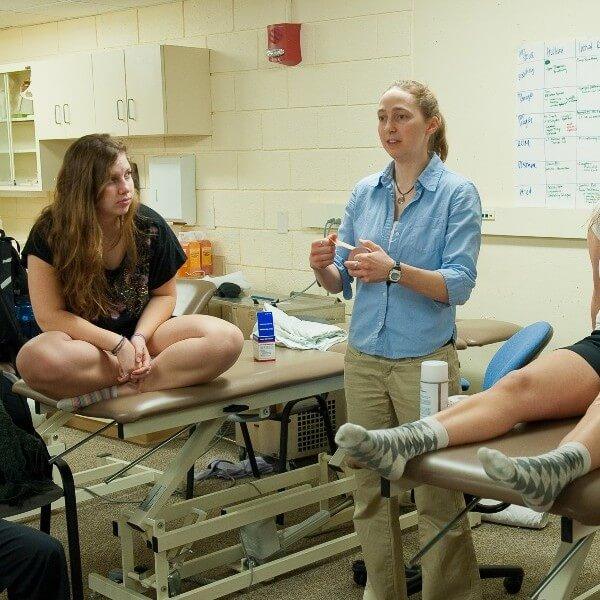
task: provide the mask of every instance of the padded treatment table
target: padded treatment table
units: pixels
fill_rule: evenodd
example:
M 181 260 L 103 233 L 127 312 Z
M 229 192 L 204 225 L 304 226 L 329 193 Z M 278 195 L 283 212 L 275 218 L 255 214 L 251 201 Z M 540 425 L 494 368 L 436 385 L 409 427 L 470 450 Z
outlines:
M 514 504 L 523 505 L 521 497 L 517 492 L 504 488 L 487 477 L 477 457 L 477 451 L 482 445 L 499 450 L 509 456 L 537 455 L 556 448 L 561 439 L 571 431 L 578 419 L 519 424 L 507 435 L 480 443 L 448 448 L 423 455 L 408 461 L 403 478 L 397 482 L 382 481 L 382 492 L 384 496 L 394 496 L 402 490 L 425 484 L 462 491 L 473 496 L 493 499 Z M 538 588 L 539 597 L 547 599 L 564 599 L 569 598 L 591 544 L 593 536 L 600 525 L 600 470 L 591 472 L 567 486 L 556 500 L 550 512 L 561 517 L 561 541 L 550 576 L 557 565 L 565 563 L 554 577 L 546 577 Z M 580 598 L 590 598 L 596 593 L 600 595 L 600 584 Z M 534 591 L 532 598 L 538 597 Z
M 458 350 L 463 350 L 469 347 L 475 346 L 479 347 L 504 341 L 522 329 L 522 327 L 513 323 L 491 319 L 459 319 L 456 321 L 457 333 L 456 346 Z M 346 341 L 331 347 L 330 351 L 345 353 L 347 344 Z M 342 325 L 347 329 L 349 324 Z
M 198 314 L 204 311 L 208 305 L 208 303 L 216 291 L 216 287 L 214 283 L 201 279 L 196 279 L 178 278 L 176 281 L 177 294 L 176 305 L 174 309 L 173 314 L 177 316 L 185 314 Z
M 241 356 L 232 368 L 208 384 L 108 400 L 87 407 L 78 414 L 112 420 L 118 425 L 118 436 L 122 439 L 175 427 L 192 432 L 164 472 L 153 471 L 153 486 L 136 509 L 113 524 L 113 531 L 121 540 L 124 582 L 120 584 L 96 573 L 90 574 L 90 588 L 114 600 L 147 598 L 141 592 L 154 588 L 157 600 L 167 599 L 181 578 L 192 577 L 210 569 L 252 558 L 240 572 L 183 594 L 186 599 L 211 600 L 359 546 L 354 532 L 283 557 L 279 546 L 287 548 L 306 532 L 313 533 L 351 520 L 351 501 L 345 497 L 355 489 L 355 477 L 343 477 L 330 482 L 326 456 L 322 455 L 317 464 L 205 495 L 173 503 L 173 495 L 196 460 L 206 452 L 220 428 L 230 415 L 245 415 L 275 405 L 343 389 L 343 356 L 339 353 L 291 350 L 277 347 L 276 362 L 254 362 L 251 342 L 245 341 Z M 190 558 L 191 545 L 196 541 L 239 528 L 242 542 L 207 555 Z M 276 515 L 318 503 L 320 510 L 306 520 L 302 528 L 289 527 L 282 531 L 275 530 Z M 140 573 L 134 555 L 134 536 L 141 536 L 154 553 L 154 569 Z M 48 409 L 55 409 L 56 401 L 38 393 L 19 380 L 13 390 Z M 99 474 L 114 483 L 123 482 L 118 463 L 99 467 Z M 62 425 L 72 414 L 57 411 L 42 425 L 43 433 Z M 124 467 L 138 477 L 145 476 L 138 460 Z M 86 481 L 94 480 L 92 470 L 86 472 Z
M 245 340 L 241 356 L 231 368 L 219 377 L 207 384 L 140 394 L 129 397 L 112 399 L 96 403 L 76 412 L 81 415 L 91 417 L 115 420 L 119 428 L 119 438 L 126 439 L 138 434 L 132 432 L 143 429 L 147 433 L 194 422 L 193 417 L 197 412 L 205 420 L 207 413 L 211 416 L 226 416 L 236 410 L 223 410 L 239 402 L 239 406 L 245 405 L 249 408 L 254 409 L 288 401 L 284 400 L 269 401 L 268 395 L 289 396 L 290 400 L 312 395 L 313 390 L 331 391 L 343 388 L 343 360 L 337 353 L 326 353 L 314 350 L 300 351 L 277 347 L 275 362 L 257 362 L 253 360 L 252 342 Z M 57 401 L 32 390 L 21 380 L 12 387 L 16 393 L 31 398 L 49 408 L 55 409 Z
M 501 342 L 506 340 L 519 331 L 522 327 L 513 323 L 491 319 L 457 319 L 456 323 L 457 331 L 457 338 L 456 343 L 457 349 L 462 350 L 474 346 L 482 346 Z

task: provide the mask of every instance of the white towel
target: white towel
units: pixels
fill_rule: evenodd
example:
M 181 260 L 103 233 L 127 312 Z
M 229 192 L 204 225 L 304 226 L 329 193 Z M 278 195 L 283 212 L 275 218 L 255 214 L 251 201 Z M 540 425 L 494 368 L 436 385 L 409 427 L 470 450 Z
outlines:
M 334 345 L 347 340 L 347 332 L 338 326 L 306 321 L 290 316 L 280 309 L 265 303 L 264 309 L 273 313 L 274 324 L 276 340 L 275 344 L 295 349 L 314 349 L 325 351 Z M 255 324 L 253 333 L 257 335 L 257 325 Z
M 501 512 L 488 514 L 482 513 L 481 516 L 482 521 L 511 526 L 535 529 L 542 529 L 549 523 L 549 513 L 540 513 L 519 505 L 512 504 Z M 483 499 L 479 501 L 485 505 L 493 505 L 498 503 L 498 500 Z

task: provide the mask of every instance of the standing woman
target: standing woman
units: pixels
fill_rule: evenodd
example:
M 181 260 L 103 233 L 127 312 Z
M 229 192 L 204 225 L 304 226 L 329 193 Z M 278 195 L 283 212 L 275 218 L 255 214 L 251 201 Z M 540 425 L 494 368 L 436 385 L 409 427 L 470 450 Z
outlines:
M 171 318 L 176 299 L 175 275 L 185 256 L 175 236 L 161 216 L 139 202 L 125 148 L 121 143 L 105 134 L 92 134 L 75 141 L 68 149 L 58 176 L 54 202 L 44 209 L 31 231 L 23 251 L 28 271 L 29 291 L 35 317 L 43 333 L 26 343 L 17 356 L 17 365 L 22 378 L 37 391 L 60 400 L 59 409 L 75 410 L 94 402 L 143 392 L 193 385 L 211 380 L 229 368 L 240 354 L 243 340 L 240 330 L 226 321 L 203 315 L 188 315 Z
M 352 192 L 339 232 L 339 239 L 357 249 L 336 248 L 336 235 L 311 243 L 310 263 L 320 284 L 331 293 L 343 292 L 346 299 L 352 298 L 351 282 L 357 281 L 345 366 L 345 385 L 348 421 L 370 429 L 387 428 L 419 418 L 420 363 L 425 360 L 443 360 L 449 364 L 449 394 L 459 394 L 459 365 L 455 344 L 455 306 L 466 303 L 474 286 L 481 234 L 481 205 L 475 185 L 443 164 L 448 152 L 444 122 L 435 97 L 427 87 L 413 80 L 394 83 L 381 97 L 377 113 L 380 143 L 393 160 L 384 170 L 360 181 Z M 397 506 L 381 498 L 379 476 L 370 470 L 356 470 L 354 525 L 362 545 L 368 576 L 364 600 L 395 600 L 406 597 L 403 558 L 394 554 L 394 548 L 401 548 Z M 464 519 L 423 558 L 423 600 L 452 599 L 475 600 L 481 596 L 479 577 L 468 521 Z M 415 490 L 421 542 L 429 541 L 465 504 L 462 494 L 424 485 Z

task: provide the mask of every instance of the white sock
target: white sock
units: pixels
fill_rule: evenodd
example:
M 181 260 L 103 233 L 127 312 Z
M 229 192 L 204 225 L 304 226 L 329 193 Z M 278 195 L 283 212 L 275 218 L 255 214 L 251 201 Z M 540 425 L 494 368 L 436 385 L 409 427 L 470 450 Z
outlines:
M 564 487 L 573 480 L 584 475 L 590 470 L 591 460 L 588 449 L 582 444 L 578 442 L 569 442 L 553 450 L 540 456 L 511 458 L 496 450 L 483 447 L 478 450 L 478 457 L 486 472 L 491 479 L 521 493 L 526 506 L 538 512 L 547 512 Z
M 57 402 L 57 409 L 66 412 L 72 412 L 103 400 L 117 398 L 117 386 L 112 386 L 102 389 L 70 398 L 63 399 Z
M 415 422 L 409 423 L 394 428 L 369 431 L 360 426 L 349 423 L 342 425 L 336 435 L 336 442 L 339 446 L 347 451 L 350 456 L 363 465 L 376 471 L 384 477 L 393 480 L 401 478 L 405 467 L 406 461 L 416 456 L 448 446 L 448 434 L 443 425 L 433 416 L 430 416 Z

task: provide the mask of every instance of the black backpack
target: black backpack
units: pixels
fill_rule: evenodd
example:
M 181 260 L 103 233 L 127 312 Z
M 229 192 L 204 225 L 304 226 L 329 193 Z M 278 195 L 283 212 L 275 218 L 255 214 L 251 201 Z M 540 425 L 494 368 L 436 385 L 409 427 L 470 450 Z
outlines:
M 0 361 L 9 361 L 14 365 L 17 353 L 27 340 L 39 331 L 36 326 L 28 329 L 27 334 L 22 329 L 18 316 L 17 307 L 22 307 L 29 302 L 27 279 L 27 273 L 21 262 L 20 247 L 15 239 L 6 235 L 4 231 L 0 228 Z

